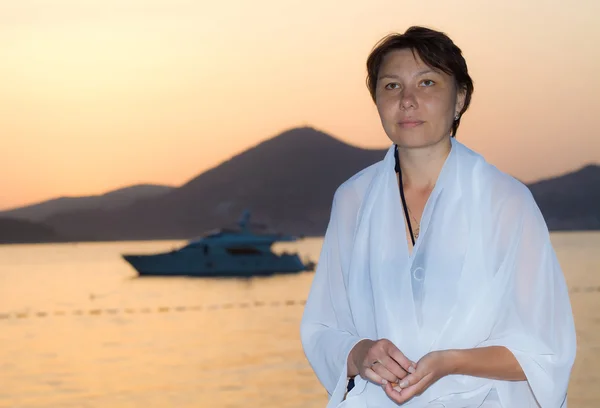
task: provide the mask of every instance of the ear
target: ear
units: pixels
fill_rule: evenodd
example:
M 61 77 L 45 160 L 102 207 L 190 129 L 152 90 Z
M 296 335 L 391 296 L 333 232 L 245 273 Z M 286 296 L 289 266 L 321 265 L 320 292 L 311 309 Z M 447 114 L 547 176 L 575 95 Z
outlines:
M 464 88 L 460 89 L 460 87 L 457 91 L 456 103 L 455 108 L 455 113 L 461 113 L 464 107 L 466 99 L 466 89 Z

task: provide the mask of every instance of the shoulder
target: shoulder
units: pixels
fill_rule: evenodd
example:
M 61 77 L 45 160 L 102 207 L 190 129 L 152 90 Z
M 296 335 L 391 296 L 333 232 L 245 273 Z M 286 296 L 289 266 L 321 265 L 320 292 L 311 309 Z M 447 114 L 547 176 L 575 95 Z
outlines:
M 338 244 L 342 247 L 347 248 L 351 248 L 357 224 L 358 215 L 363 204 L 364 199 L 370 186 L 383 162 L 378 162 L 363 169 L 350 177 L 337 187 L 334 194 L 330 217 L 330 223 L 328 229 L 332 229 L 338 237 Z
M 488 164 L 485 168 L 483 172 L 484 177 L 487 183 L 487 187 L 495 202 L 510 202 L 524 204 L 530 203 L 533 199 L 533 195 L 527 186 L 522 182 L 513 176 L 502 171 L 492 165 Z
M 461 159 L 470 162 L 469 167 L 472 174 L 473 186 L 478 198 L 488 205 L 493 214 L 498 215 L 506 215 L 515 216 L 519 213 L 525 213 L 533 210 L 537 211 L 537 206 L 534 198 L 530 190 L 524 183 L 513 176 L 499 169 L 494 165 L 489 162 L 481 155 L 465 147 L 462 149 L 462 155 Z
M 349 207 L 353 208 L 357 211 L 379 169 L 383 164 L 383 159 L 361 170 L 350 177 L 337 187 L 334 194 L 334 206 L 340 208 L 349 209 Z
M 533 209 L 536 205 L 533 195 L 530 190 L 523 182 L 491 165 L 487 166 L 485 177 L 488 181 L 487 186 L 491 200 L 492 206 L 496 211 L 523 212 Z

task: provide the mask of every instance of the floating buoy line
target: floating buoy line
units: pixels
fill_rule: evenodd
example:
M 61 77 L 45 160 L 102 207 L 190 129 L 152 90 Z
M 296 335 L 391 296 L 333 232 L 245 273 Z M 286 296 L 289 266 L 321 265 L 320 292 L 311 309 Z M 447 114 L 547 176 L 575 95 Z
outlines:
M 123 315 L 173 313 L 212 311 L 234 309 L 254 308 L 277 307 L 301 306 L 305 305 L 306 300 L 275 300 L 273 301 L 233 302 L 218 304 L 199 305 L 185 306 L 133 307 L 109 308 L 100 308 L 98 307 L 85 309 L 81 308 L 72 310 L 34 311 L 26 311 L 8 312 L 0 313 L 0 320 L 58 317 L 73 316 L 106 316 Z M 590 286 L 588 287 L 575 287 L 570 289 L 568 293 L 596 293 L 600 292 L 600 286 Z
M 284 307 L 304 305 L 306 300 L 287 300 L 279 301 L 275 300 L 273 301 L 234 302 L 218 304 L 183 306 L 135 307 L 109 308 L 92 308 L 86 309 L 82 308 L 71 310 L 35 311 L 8 312 L 0 313 L 0 320 L 58 317 L 71 316 L 104 316 L 165 313 L 178 313 L 191 312 L 212 311 L 234 309 L 276 307 Z

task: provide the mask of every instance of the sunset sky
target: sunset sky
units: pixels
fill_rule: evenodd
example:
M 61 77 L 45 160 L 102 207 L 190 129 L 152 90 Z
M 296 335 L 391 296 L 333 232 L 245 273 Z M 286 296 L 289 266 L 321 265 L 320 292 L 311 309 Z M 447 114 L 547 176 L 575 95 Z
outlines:
M 420 24 L 445 31 L 462 48 L 476 86 L 473 101 L 459 128 L 459 139 L 505 171 L 527 182 L 573 170 L 589 163 L 600 163 L 600 46 L 600 0 L 555 1 L 551 0 L 456 1 L 346 0 L 235 0 L 231 1 L 177 0 L 0 0 L 0 210 L 59 196 L 95 194 L 138 183 L 178 185 L 239 152 L 292 127 L 310 125 L 358 147 L 382 148 L 389 144 L 365 86 L 365 60 L 373 45 L 384 35 Z

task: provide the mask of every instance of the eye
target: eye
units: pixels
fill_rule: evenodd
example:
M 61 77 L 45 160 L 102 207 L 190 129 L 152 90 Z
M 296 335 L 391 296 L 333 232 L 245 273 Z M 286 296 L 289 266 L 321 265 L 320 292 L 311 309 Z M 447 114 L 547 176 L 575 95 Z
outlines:
M 429 87 L 434 85 L 435 83 L 434 81 L 427 79 L 422 81 L 421 80 L 421 85 L 426 86 L 424 87 Z
M 397 83 L 390 83 L 385 86 L 385 90 L 386 89 L 390 90 L 397 89 L 401 86 Z

